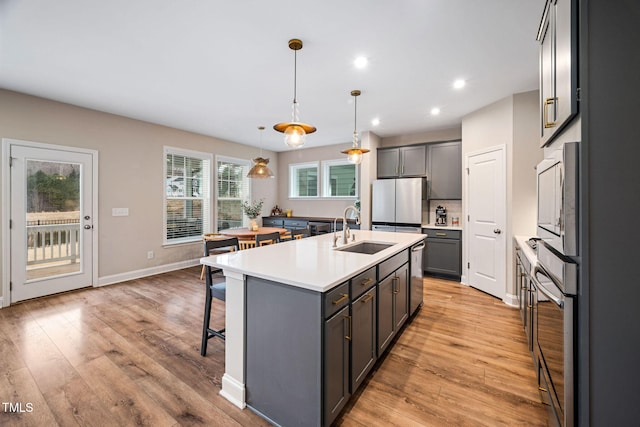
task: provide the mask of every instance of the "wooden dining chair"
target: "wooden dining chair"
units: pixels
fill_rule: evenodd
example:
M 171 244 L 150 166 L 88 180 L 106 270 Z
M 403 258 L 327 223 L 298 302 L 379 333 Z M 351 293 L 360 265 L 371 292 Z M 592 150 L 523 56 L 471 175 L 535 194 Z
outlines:
M 275 232 L 271 233 L 258 234 L 257 233 L 255 242 L 258 247 L 268 244 L 274 244 L 280 242 L 280 233 L 278 232 Z
M 226 299 L 226 283 L 221 273 L 221 269 L 205 265 L 206 269 L 206 293 L 203 324 L 201 350 L 201 355 L 205 357 L 208 340 L 214 337 L 218 337 L 225 340 L 225 328 L 216 330 L 210 327 L 210 323 L 212 303 L 213 297 L 224 302 Z M 223 239 L 209 240 L 204 241 L 204 253 L 208 254 L 214 251 L 230 251 L 239 250 L 239 243 L 237 237 Z
M 240 250 L 243 250 L 256 247 L 256 241 L 254 240 L 240 240 L 239 243 Z

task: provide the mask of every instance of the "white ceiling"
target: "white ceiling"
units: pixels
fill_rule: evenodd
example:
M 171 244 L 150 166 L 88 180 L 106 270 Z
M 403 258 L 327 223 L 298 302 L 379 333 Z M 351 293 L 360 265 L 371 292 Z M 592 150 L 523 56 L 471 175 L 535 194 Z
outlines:
M 307 137 L 306 147 L 350 142 L 354 124 L 354 110 L 350 90 L 359 89 L 363 92 L 358 99 L 358 131 L 369 130 L 382 137 L 410 134 L 458 126 L 463 116 L 508 95 L 537 88 L 537 44 L 535 40 L 544 0 L 270 0 L 201 1 L 151 0 L 0 0 L 0 87 L 259 147 L 260 143 L 259 124 L 267 127 L 262 136 L 262 147 L 279 152 L 288 149 L 272 126 L 276 123 L 290 120 L 293 95 L 294 53 L 287 47 L 290 38 L 300 38 L 305 45 L 297 55 L 297 97 L 300 104 L 300 120 L 318 127 L 318 131 Z M 356 69 L 352 61 L 361 54 L 370 60 L 365 70 Z M 468 82 L 463 90 L 454 90 L 451 83 L 461 77 Z M 432 106 L 441 108 L 440 116 L 430 116 Z M 376 128 L 370 123 L 374 116 L 381 120 Z

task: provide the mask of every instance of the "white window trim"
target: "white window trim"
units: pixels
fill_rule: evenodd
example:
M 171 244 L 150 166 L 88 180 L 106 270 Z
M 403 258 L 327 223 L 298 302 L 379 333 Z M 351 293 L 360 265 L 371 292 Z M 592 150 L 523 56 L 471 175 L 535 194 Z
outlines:
M 203 194 L 205 203 L 209 205 L 209 214 L 215 207 L 212 204 L 212 190 L 214 170 L 213 157 L 211 153 L 196 151 L 170 146 L 163 146 L 163 161 L 162 193 L 163 195 L 162 200 L 163 224 L 162 222 L 163 234 L 163 246 L 170 246 L 202 241 L 202 236 L 194 236 L 177 239 L 167 240 L 167 209 L 166 180 L 167 175 L 166 164 L 167 154 L 173 154 L 188 157 L 198 158 L 209 162 L 209 174 L 208 191 Z M 208 219 L 203 218 L 203 233 L 210 233 L 212 225 L 212 215 L 208 214 Z
M 352 165 L 347 159 L 334 159 L 332 160 L 326 160 L 321 162 L 322 190 L 321 194 L 323 199 L 328 199 L 335 200 L 359 198 L 359 165 L 355 165 L 355 194 L 347 196 L 330 196 L 330 189 L 331 188 L 330 181 L 329 166 L 348 165 Z
M 321 176 L 320 162 L 316 161 L 314 162 L 307 162 L 301 163 L 289 164 L 289 198 L 298 200 L 311 199 L 319 199 L 320 192 Z M 298 169 L 309 168 L 311 167 L 315 167 L 317 171 L 318 175 L 316 190 L 318 196 L 300 196 L 293 194 L 294 188 L 296 188 L 295 183 L 296 173 L 294 172 Z
M 250 168 L 252 164 L 252 160 L 236 158 L 222 155 L 216 155 L 214 168 L 212 173 L 215 189 L 215 199 L 212 207 L 213 211 L 213 222 L 216 233 L 218 230 L 218 204 L 217 202 L 219 198 L 218 187 L 218 162 L 236 163 Z M 250 179 L 248 185 L 248 196 L 247 201 L 252 202 L 252 187 Z M 246 226 L 249 224 L 248 218 L 243 213 L 243 225 Z

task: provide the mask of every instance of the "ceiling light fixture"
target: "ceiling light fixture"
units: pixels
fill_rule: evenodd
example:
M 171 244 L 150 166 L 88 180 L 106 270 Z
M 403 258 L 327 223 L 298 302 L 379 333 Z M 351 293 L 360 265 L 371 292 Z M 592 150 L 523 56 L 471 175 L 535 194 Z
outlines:
M 255 164 L 250 170 L 247 175 L 247 177 L 252 178 L 260 178 L 258 179 L 267 178 L 274 178 L 274 175 L 267 165 L 269 163 L 269 159 L 267 157 L 266 159 L 262 157 L 262 132 L 265 128 L 264 126 L 260 126 L 257 128 L 261 131 L 260 134 L 260 156 L 254 159 L 253 160 Z
M 370 150 L 359 147 L 359 136 L 357 130 L 357 97 L 361 94 L 361 90 L 354 90 L 350 92 L 354 99 L 354 129 L 352 143 L 352 148 L 341 151 L 343 154 L 347 154 L 347 158 L 350 163 L 356 164 L 360 164 L 362 160 L 362 155 L 369 152 Z
M 439 115 L 441 111 L 440 108 L 436 107 L 435 107 L 431 109 L 431 115 Z
M 361 57 L 357 57 L 354 61 L 354 66 L 355 64 L 356 68 L 362 69 L 366 67 L 368 63 L 368 61 L 366 57 L 362 56 Z
M 298 148 L 304 146 L 306 135 L 316 131 L 315 127 L 311 125 L 299 122 L 298 121 L 298 106 L 296 94 L 297 66 L 297 51 L 302 49 L 303 45 L 301 40 L 297 39 L 291 39 L 288 44 L 289 48 L 294 51 L 294 96 L 292 110 L 292 121 L 288 122 L 278 123 L 273 127 L 276 131 L 284 133 L 284 142 L 289 146 L 293 148 Z
M 463 88 L 466 84 L 465 80 L 461 79 L 459 79 L 454 81 L 453 86 L 455 89 L 459 89 Z
M 371 123 L 373 126 L 377 126 L 381 123 L 380 122 L 379 118 L 375 118 L 373 119 L 372 119 Z

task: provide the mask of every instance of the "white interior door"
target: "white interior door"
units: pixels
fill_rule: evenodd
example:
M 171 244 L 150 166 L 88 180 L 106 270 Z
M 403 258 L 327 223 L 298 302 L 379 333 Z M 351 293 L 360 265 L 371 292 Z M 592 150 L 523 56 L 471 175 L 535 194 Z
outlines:
M 468 284 L 476 288 L 502 299 L 504 299 L 506 290 L 506 197 L 506 178 L 504 146 L 477 153 L 471 153 L 466 156 L 466 160 L 468 173 L 467 177 L 468 249 Z
M 11 165 L 10 170 L 10 213 L 11 217 L 10 240 L 11 261 L 10 265 L 11 303 L 93 285 L 93 241 L 94 237 L 93 198 L 93 157 L 91 153 L 55 148 L 45 148 L 41 145 L 27 145 L 10 144 Z

